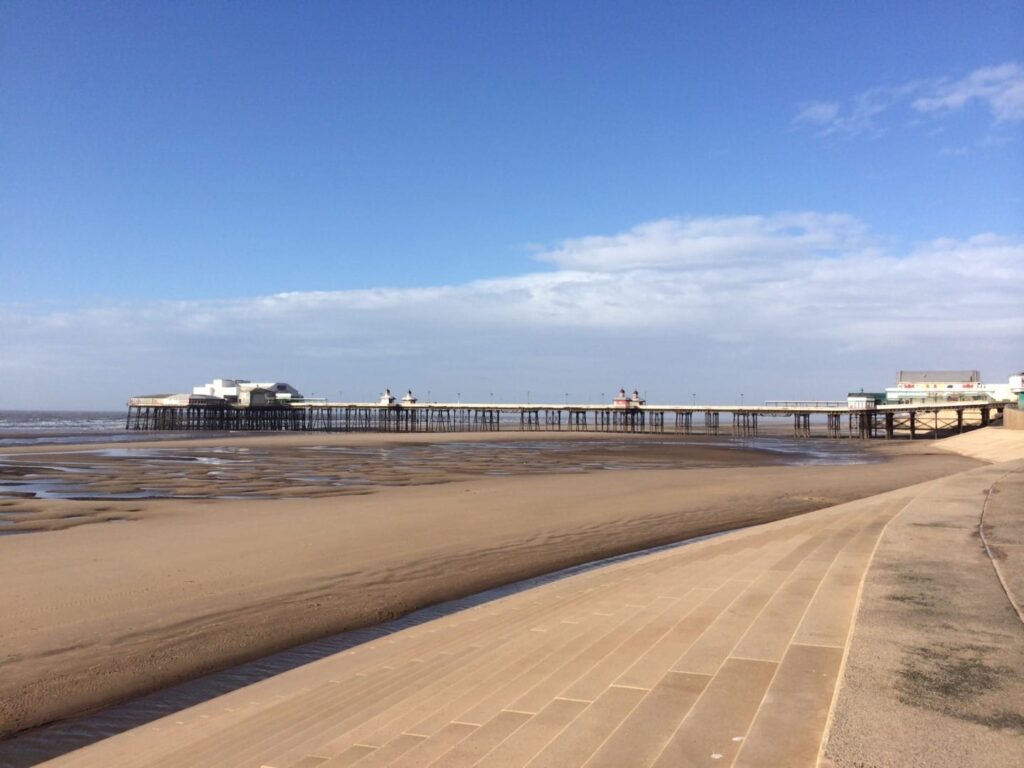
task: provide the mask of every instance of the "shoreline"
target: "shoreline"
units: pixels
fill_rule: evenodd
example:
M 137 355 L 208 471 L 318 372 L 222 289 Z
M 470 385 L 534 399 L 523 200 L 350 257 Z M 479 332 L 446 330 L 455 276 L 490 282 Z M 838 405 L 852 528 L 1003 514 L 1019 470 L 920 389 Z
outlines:
M 380 488 L 370 495 L 249 501 L 143 500 L 138 517 L 121 525 L 86 525 L 54 533 L 0 537 L 0 575 L 10 587 L 0 601 L 0 634 L 7 649 L 0 692 L 0 732 L 10 733 L 107 705 L 339 631 L 373 624 L 433 604 L 604 557 L 794 515 L 949 474 L 978 463 L 949 453 L 885 450 L 885 463 L 838 466 L 746 466 L 480 477 L 437 485 Z M 476 435 L 476 439 L 505 441 L 507 433 Z M 565 433 L 543 437 L 566 441 Z M 462 443 L 470 435 L 449 436 Z
M 85 440 L 74 442 L 0 444 L 0 455 L 26 453 L 148 448 L 199 448 L 207 446 L 268 446 L 293 447 L 307 445 L 361 445 L 460 442 L 594 440 L 675 441 L 685 443 L 745 442 L 755 446 L 760 439 L 795 439 L 813 444 L 823 442 L 869 446 L 885 443 L 909 443 L 909 440 L 882 441 L 877 439 L 830 438 L 823 434 L 802 438 L 794 438 L 791 422 L 765 424 L 757 437 L 733 435 L 726 424 L 718 435 L 688 434 L 673 432 L 615 432 L 580 430 L 528 430 L 512 429 L 489 431 L 417 432 L 297 431 L 176 432 L 172 431 L 129 431 L 84 433 Z M 123 435 L 130 435 L 132 440 L 117 439 Z M 920 438 L 912 442 L 930 442 Z

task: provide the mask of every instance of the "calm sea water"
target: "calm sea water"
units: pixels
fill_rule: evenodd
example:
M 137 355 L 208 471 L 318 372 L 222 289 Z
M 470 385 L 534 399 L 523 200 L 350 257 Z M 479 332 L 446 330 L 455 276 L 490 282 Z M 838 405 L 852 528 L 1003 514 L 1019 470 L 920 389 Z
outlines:
M 125 431 L 126 411 L 55 411 L 33 410 L 0 410 L 0 446 L 126 441 L 181 437 L 181 433 L 130 432 Z

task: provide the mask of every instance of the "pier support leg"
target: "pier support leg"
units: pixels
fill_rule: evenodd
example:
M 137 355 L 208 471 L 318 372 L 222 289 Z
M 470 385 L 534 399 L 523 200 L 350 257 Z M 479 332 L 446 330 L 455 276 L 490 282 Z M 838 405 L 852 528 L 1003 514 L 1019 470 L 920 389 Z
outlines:
M 719 413 L 712 411 L 705 411 L 705 435 L 719 435 Z

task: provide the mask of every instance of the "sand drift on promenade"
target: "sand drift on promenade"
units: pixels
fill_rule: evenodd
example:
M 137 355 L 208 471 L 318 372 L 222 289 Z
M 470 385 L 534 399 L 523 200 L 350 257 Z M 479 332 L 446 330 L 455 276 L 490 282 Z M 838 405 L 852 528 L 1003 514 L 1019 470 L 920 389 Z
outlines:
M 265 473 L 252 468 L 254 483 L 273 476 L 256 499 L 108 499 L 101 503 L 126 522 L 0 537 L 0 635 L 3 645 L 0 685 L 0 731 L 12 731 L 95 707 L 323 635 L 387 619 L 423 605 L 607 555 L 795 514 L 946 474 L 973 465 L 971 460 L 946 454 L 897 456 L 885 463 L 842 466 L 777 466 L 778 459 L 758 453 L 682 444 L 665 447 L 649 440 L 633 455 L 642 457 L 631 471 L 600 471 L 587 466 L 552 474 L 546 464 L 517 475 L 487 474 L 458 452 L 425 474 L 441 473 L 443 484 L 375 486 L 371 495 L 301 495 L 316 484 L 273 475 L 279 455 L 270 455 Z M 52 518 L 95 507 L 97 502 L 15 498 L 6 500 Z M 246 447 L 296 451 L 298 443 L 246 440 Z M 107 491 L 127 481 L 101 460 Z M 240 445 L 237 441 L 201 441 L 200 450 Z M 155 484 L 161 475 L 148 465 L 138 470 Z M 581 449 L 565 462 L 585 463 L 589 449 Z M 14 454 L 19 461 L 41 458 L 27 451 Z M 384 441 L 356 440 L 351 445 L 385 445 Z M 214 480 L 203 492 L 221 495 Z M 483 453 L 509 453 L 484 444 Z M 592 441 L 610 451 L 612 443 Z

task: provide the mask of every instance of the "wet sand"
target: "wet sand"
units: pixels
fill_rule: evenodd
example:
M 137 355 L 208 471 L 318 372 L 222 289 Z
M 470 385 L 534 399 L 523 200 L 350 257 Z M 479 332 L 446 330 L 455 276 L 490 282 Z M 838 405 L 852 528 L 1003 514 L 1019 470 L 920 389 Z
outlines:
M 977 462 L 920 445 L 876 450 L 885 463 L 794 467 L 775 454 L 684 441 L 628 440 L 592 436 L 567 442 L 565 436 L 419 436 L 399 443 L 381 436 L 280 436 L 159 443 L 159 447 L 219 458 L 248 454 L 236 465 L 155 459 L 138 443 L 134 460 L 119 454 L 84 454 L 71 448 L 4 450 L 7 463 L 67 468 L 79 457 L 85 500 L 0 498 L 0 514 L 27 535 L 0 535 L 0 733 L 7 733 L 98 707 L 314 638 L 391 618 L 414 608 L 596 558 L 798 514 L 964 470 Z M 195 497 L 110 499 L 140 490 Z M 396 466 L 394 449 L 413 452 Z M 480 441 L 480 449 L 459 448 Z

